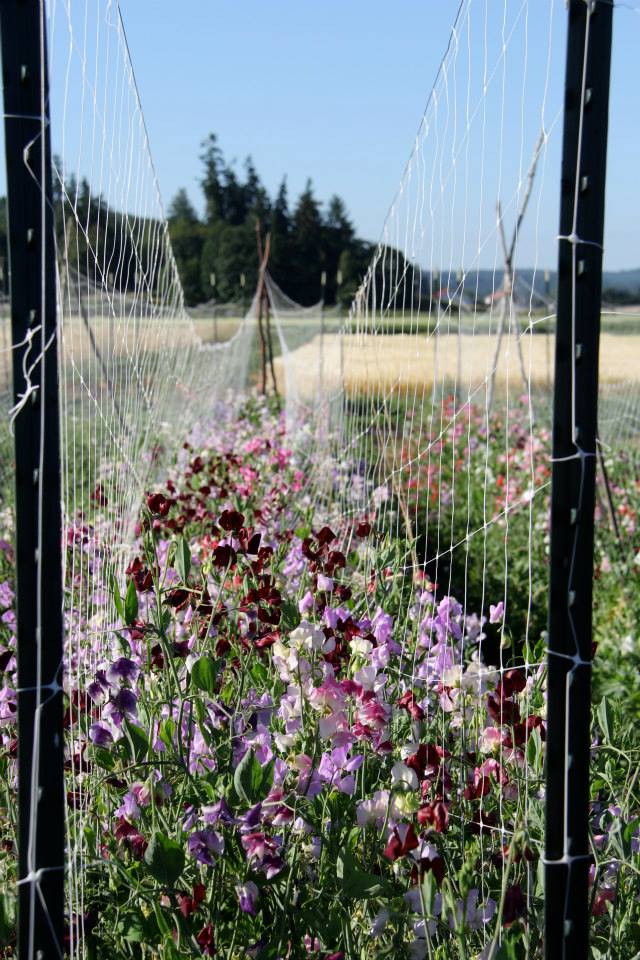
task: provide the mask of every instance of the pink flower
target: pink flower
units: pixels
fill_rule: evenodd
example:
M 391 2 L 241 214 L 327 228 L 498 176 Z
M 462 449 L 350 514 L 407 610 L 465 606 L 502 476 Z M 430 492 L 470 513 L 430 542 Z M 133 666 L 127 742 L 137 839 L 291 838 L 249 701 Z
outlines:
M 489 622 L 492 624 L 496 624 L 501 622 L 503 618 L 504 614 L 504 604 L 502 600 L 496 605 L 490 604 L 490 613 Z

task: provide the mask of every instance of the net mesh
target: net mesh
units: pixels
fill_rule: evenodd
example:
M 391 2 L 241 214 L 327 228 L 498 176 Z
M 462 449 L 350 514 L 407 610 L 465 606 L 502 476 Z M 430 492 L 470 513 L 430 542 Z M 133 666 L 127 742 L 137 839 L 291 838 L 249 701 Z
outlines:
M 392 632 L 379 598 L 388 596 L 393 640 L 379 657 L 367 693 L 394 686 L 388 726 L 394 732 L 407 711 L 413 723 L 387 789 L 419 779 L 421 812 L 456 823 L 461 843 L 453 853 L 421 838 L 409 867 L 399 863 L 395 874 L 410 887 L 412 867 L 424 878 L 438 858 L 455 881 L 451 904 L 431 888 L 410 899 L 411 956 L 422 957 L 456 942 L 461 955 L 496 956 L 507 915 L 536 917 L 542 905 L 544 678 L 550 475 L 550 407 L 555 305 L 546 270 L 556 258 L 564 7 L 553 0 L 498 3 L 463 0 L 377 249 L 346 319 L 322 304 L 301 308 L 266 273 L 265 290 L 272 324 L 275 384 L 284 401 L 284 429 L 307 482 L 299 511 L 335 525 L 343 551 L 357 553 L 363 594 L 361 617 L 377 638 Z M 119 8 L 110 0 L 91 5 L 53 2 L 48 7 L 52 88 L 65 554 L 65 682 L 69 698 L 68 908 L 70 957 L 86 956 L 87 878 L 102 852 L 88 809 L 86 700 L 86 689 L 122 649 L 113 611 L 114 585 L 125 583 L 139 535 L 140 505 L 155 483 L 185 472 L 194 448 L 207 448 L 212 423 L 231 436 L 237 428 L 238 408 L 256 370 L 256 317 L 262 317 L 258 294 L 242 319 L 237 305 L 204 304 L 191 313 L 186 310 Z M 622 369 L 604 378 L 599 424 L 602 455 L 600 514 L 611 526 L 626 572 L 634 561 L 618 497 L 638 478 L 638 381 Z M 9 324 L 0 302 L 0 404 L 9 424 Z M 1 469 L 2 537 L 11 535 L 8 485 L 13 471 Z M 354 533 L 361 524 L 374 526 L 383 569 Z M 396 807 L 387 843 L 405 843 L 406 823 Z M 304 603 L 303 587 L 293 583 L 290 599 Z M 612 546 L 606 536 L 600 553 L 611 563 Z M 604 341 L 602 370 L 611 364 Z M 628 474 L 610 475 L 622 461 Z

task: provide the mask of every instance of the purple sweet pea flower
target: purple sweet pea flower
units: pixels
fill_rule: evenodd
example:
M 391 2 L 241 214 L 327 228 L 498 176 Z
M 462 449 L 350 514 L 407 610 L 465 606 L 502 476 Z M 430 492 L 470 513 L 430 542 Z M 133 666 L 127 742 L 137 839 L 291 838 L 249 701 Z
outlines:
M 87 691 L 89 698 L 96 704 L 101 704 L 106 698 L 108 691 L 109 690 L 97 680 L 89 684 Z
M 317 586 L 319 591 L 328 592 L 332 592 L 334 588 L 334 583 L 333 579 L 321 573 L 317 574 Z
M 221 856 L 224 850 L 224 838 L 214 830 L 204 830 L 194 832 L 189 838 L 187 844 L 188 853 L 199 862 L 209 866 L 214 865 L 214 856 Z
M 106 679 L 110 685 L 119 685 L 126 681 L 133 685 L 136 681 L 140 672 L 139 667 L 131 659 L 124 657 L 120 657 L 113 663 L 108 668 L 106 672 Z
M 314 598 L 311 591 L 307 590 L 307 591 L 298 604 L 298 607 L 300 614 L 304 614 L 313 609 L 314 607 Z
M 252 831 L 260 823 L 262 812 L 262 805 L 259 801 L 245 813 L 238 817 L 238 821 L 241 825 L 241 829 L 244 831 Z
M 377 610 L 372 622 L 372 632 L 376 640 L 380 644 L 385 644 L 390 637 L 393 629 L 393 618 L 379 607 Z
M 333 750 L 329 753 L 323 753 L 318 769 L 318 773 L 321 779 L 345 794 L 352 795 L 355 789 L 355 779 L 352 774 L 363 764 L 363 755 L 357 755 L 349 759 L 347 745 Z
M 129 792 L 124 796 L 122 805 L 114 812 L 117 817 L 124 817 L 130 821 L 137 819 L 140 815 L 140 808 L 133 793 Z
M 137 714 L 137 699 L 133 691 L 122 687 L 104 708 L 104 715 L 110 718 L 116 725 L 120 725 L 125 716 L 136 720 Z
M 105 724 L 98 722 L 91 725 L 89 731 L 89 736 L 92 742 L 97 746 L 102 747 L 106 747 L 113 743 L 113 737 L 110 731 Z
M 222 798 L 212 805 L 209 805 L 202 808 L 202 818 L 207 825 L 214 825 L 220 822 L 226 825 L 231 825 L 236 822 L 224 798 Z
M 0 585 L 0 608 L 6 609 L 11 608 L 15 595 L 10 586 L 8 581 L 3 581 Z
M 242 885 L 237 885 L 235 889 L 238 897 L 240 910 L 255 917 L 257 910 L 257 902 L 259 894 L 258 888 L 254 882 L 249 881 Z

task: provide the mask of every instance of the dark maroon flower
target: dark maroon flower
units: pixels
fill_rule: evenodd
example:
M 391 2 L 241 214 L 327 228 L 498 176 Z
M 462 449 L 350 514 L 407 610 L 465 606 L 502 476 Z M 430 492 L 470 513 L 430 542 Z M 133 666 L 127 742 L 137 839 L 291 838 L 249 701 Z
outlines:
M 114 832 L 115 839 L 129 848 L 136 859 L 142 859 L 146 851 L 148 845 L 146 841 L 133 825 L 128 822 L 125 818 L 121 817 Z
M 520 721 L 520 713 L 518 705 L 514 702 L 510 700 L 502 700 L 495 696 L 489 695 L 487 699 L 487 709 L 490 716 L 498 723 L 511 725 L 516 724 Z
M 104 493 L 102 486 L 99 482 L 90 497 L 93 502 L 103 507 L 108 504 L 108 500 Z
M 368 536 L 371 531 L 371 524 L 366 521 L 362 521 L 357 524 L 356 529 L 356 535 L 362 538 Z
M 519 884 L 513 884 L 506 891 L 504 903 L 502 920 L 504 925 L 507 926 L 526 913 L 526 899 L 521 889 Z
M 526 688 L 526 678 L 523 670 L 515 669 L 510 669 L 505 672 L 497 686 L 496 694 L 503 699 L 510 697 L 515 693 L 520 693 Z
M 244 516 L 239 512 L 235 510 L 224 510 L 218 520 L 219 525 L 226 531 L 237 531 L 241 529 L 244 523 Z
M 278 609 L 265 609 L 261 607 L 258 610 L 258 617 L 261 622 L 273 625 L 277 625 L 280 621 L 281 615 L 281 611 Z
M 403 840 L 401 838 L 397 827 L 395 828 L 384 851 L 384 856 L 393 862 L 419 846 L 419 842 L 412 824 L 407 827 Z
M 215 565 L 219 567 L 225 567 L 236 562 L 236 553 L 230 545 L 218 545 L 213 552 L 213 557 Z
M 177 588 L 167 592 L 165 596 L 166 603 L 170 606 L 176 609 L 181 609 L 188 603 L 190 595 L 189 591 L 183 588 Z
M 397 702 L 398 706 L 407 710 L 411 716 L 413 720 L 423 720 L 425 716 L 424 712 L 420 706 L 416 702 L 414 693 L 412 691 L 408 691 L 401 696 Z
M 203 954 L 209 956 L 214 956 L 216 952 L 214 944 L 213 927 L 211 922 L 200 930 L 196 937 L 197 942 L 202 949 Z
M 127 574 L 132 576 L 138 592 L 147 592 L 152 588 L 153 582 L 152 574 L 137 556 L 126 569 Z
M 260 533 L 255 533 L 249 540 L 246 549 L 247 554 L 254 556 L 259 555 L 259 551 L 262 534 Z
M 152 514 L 158 515 L 165 518 L 174 502 L 167 498 L 161 493 L 156 493 L 148 496 L 147 499 L 147 505 Z
M 319 552 L 312 549 L 313 542 L 310 537 L 306 537 L 303 541 L 301 547 L 301 551 L 304 557 L 311 560 L 317 560 L 319 557 Z
M 442 801 L 439 800 L 432 803 L 424 805 L 418 810 L 417 817 L 418 823 L 424 826 L 428 824 L 434 827 L 437 832 L 442 832 L 446 830 L 448 826 L 449 816 L 447 805 Z
M 318 542 L 321 547 L 326 545 L 336 539 L 336 536 L 333 532 L 328 526 L 323 526 L 316 536 Z

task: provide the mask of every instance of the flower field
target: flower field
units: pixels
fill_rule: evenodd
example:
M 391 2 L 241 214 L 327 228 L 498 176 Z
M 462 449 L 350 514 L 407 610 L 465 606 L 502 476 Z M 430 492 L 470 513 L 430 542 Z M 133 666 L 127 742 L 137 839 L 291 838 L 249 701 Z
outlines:
M 69 916 L 65 938 L 71 952 L 81 939 L 89 957 L 158 958 L 213 956 L 224 958 L 512 958 L 541 956 L 545 725 L 544 577 L 548 542 L 548 433 L 523 423 L 524 407 L 489 422 L 471 408 L 464 427 L 442 436 L 437 471 L 400 470 L 401 484 L 382 496 L 372 477 L 370 508 L 345 520 L 309 494 L 312 453 L 290 449 L 279 410 L 250 398 L 233 424 L 213 423 L 185 443 L 174 471 L 146 495 L 125 579 L 111 575 L 111 545 L 79 515 L 67 533 L 69 551 L 81 549 L 84 564 L 67 566 L 68 623 L 72 623 L 88 575 L 95 585 L 78 646 L 68 652 L 66 695 L 69 887 L 82 881 L 82 910 Z M 593 720 L 591 897 L 593 957 L 633 958 L 640 949 L 640 827 L 638 638 L 640 551 L 637 522 L 640 493 L 632 452 L 609 462 L 618 525 L 615 531 L 602 498 L 598 505 L 596 707 Z M 2 809 L 0 940 L 3 957 L 14 956 L 15 761 L 16 757 L 13 556 L 10 513 L 5 510 L 0 548 L 0 666 L 5 673 L 0 699 Z M 464 523 L 481 510 L 494 521 L 483 539 L 483 569 L 472 550 L 465 573 L 454 561 L 438 570 L 408 561 L 408 552 L 424 559 L 436 516 L 443 536 L 456 539 L 452 489 L 460 472 L 456 452 L 471 478 L 482 468 L 482 482 L 471 485 Z M 517 566 L 504 578 L 506 516 L 510 556 L 528 556 L 541 593 L 533 608 Z M 525 463 L 534 463 L 535 491 L 522 481 Z M 398 455 L 413 462 L 410 430 Z M 109 644 L 92 647 L 98 624 Z

